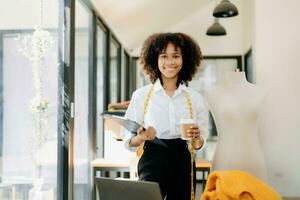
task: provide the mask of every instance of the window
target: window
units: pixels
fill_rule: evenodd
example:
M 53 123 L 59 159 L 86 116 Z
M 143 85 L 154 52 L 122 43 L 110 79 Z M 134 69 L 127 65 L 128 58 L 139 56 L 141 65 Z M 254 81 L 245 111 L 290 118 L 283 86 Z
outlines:
M 251 49 L 245 54 L 244 58 L 245 70 L 246 77 L 248 82 L 252 83 L 254 82 L 253 75 L 254 75 L 253 72 L 253 60 L 252 51 Z
M 32 197 L 35 186 L 41 186 L 41 190 L 37 190 L 43 198 L 47 197 L 47 199 L 56 200 L 57 176 L 57 119 L 58 115 L 57 111 L 58 87 L 58 39 L 57 35 L 58 31 L 58 1 L 44 0 L 44 4 L 47 4 L 47 9 L 43 9 L 44 19 L 42 28 L 48 31 L 53 39 L 53 43 L 46 46 L 45 57 L 40 69 L 40 74 L 35 78 L 33 74 L 33 65 L 18 49 L 24 49 L 24 37 L 32 38 L 35 26 L 40 25 L 40 4 L 38 1 L 28 0 L 26 3 L 15 0 L 4 0 L 4 6 L 0 7 L 0 12 L 4 14 L 0 19 L 0 116 L 0 199 L 6 200 L 15 198 L 18 199 L 27 199 Z M 30 106 L 33 98 L 37 97 L 38 91 L 42 91 L 41 95 L 47 98 L 50 105 L 45 113 L 43 118 L 39 117 L 35 118 L 34 112 Z M 44 119 L 43 123 L 39 123 L 37 119 Z M 29 49 L 33 47 L 30 42 L 28 44 Z M 29 54 L 30 50 L 24 50 Z M 40 77 L 41 83 L 37 81 Z
M 90 186 L 90 179 L 91 175 L 90 168 L 90 153 L 91 149 L 89 129 L 88 125 L 89 107 L 89 38 L 89 25 L 91 18 L 91 14 L 88 9 L 83 6 L 79 0 L 77 0 L 75 6 L 75 76 L 75 100 L 74 135 L 74 152 L 73 156 L 74 172 L 74 199 L 78 200 L 87 199 L 91 199 Z
M 124 77 L 123 75 L 121 76 L 121 59 L 120 55 L 121 53 L 120 44 L 112 37 L 111 36 L 110 49 L 110 94 L 111 99 L 110 103 L 115 103 L 119 101 L 120 101 L 121 87 L 121 77 Z M 130 157 L 131 155 L 132 157 L 132 152 L 126 151 L 124 148 L 122 141 L 117 140 L 115 137 L 114 131 L 120 131 L 115 129 L 114 130 L 105 130 L 104 137 L 104 157 L 105 159 L 122 161 L 128 161 Z M 126 73 L 124 69 L 122 73 Z
M 105 109 L 104 108 L 105 105 L 104 100 L 104 84 L 104 75 L 106 62 L 107 48 L 107 33 L 104 27 L 99 22 L 97 26 L 97 82 L 96 86 L 97 94 L 96 101 L 97 107 L 96 116 L 96 120 L 97 128 L 96 126 L 97 140 L 97 155 L 98 157 L 102 157 L 104 156 L 103 147 L 103 139 L 104 141 L 103 132 L 103 120 L 101 115 Z
M 110 90 L 109 97 L 109 103 L 117 103 L 119 100 L 120 102 L 120 73 L 121 75 L 120 66 L 120 60 L 121 62 L 120 53 L 120 46 L 116 40 L 112 37 L 111 36 L 110 49 L 110 68 L 109 72 L 110 76 L 109 85 Z
M 229 71 L 235 71 L 238 67 L 241 71 L 241 57 L 239 56 L 225 56 L 221 57 L 215 56 L 217 57 L 211 56 L 213 57 L 204 57 L 204 59 L 201 64 L 200 70 L 195 75 L 193 79 L 190 83 L 190 86 L 202 93 L 204 91 L 205 87 L 217 84 L 222 81 L 223 77 L 224 79 L 224 74 Z
M 122 51 L 122 59 L 121 76 L 122 74 L 121 81 L 121 101 L 124 101 L 129 100 L 129 76 L 130 70 L 129 72 L 130 59 L 129 55 L 124 51 Z
M 150 79 L 149 78 L 145 73 L 143 70 L 141 65 L 140 64 L 138 59 L 135 60 L 136 72 L 136 88 L 139 88 L 151 83 Z

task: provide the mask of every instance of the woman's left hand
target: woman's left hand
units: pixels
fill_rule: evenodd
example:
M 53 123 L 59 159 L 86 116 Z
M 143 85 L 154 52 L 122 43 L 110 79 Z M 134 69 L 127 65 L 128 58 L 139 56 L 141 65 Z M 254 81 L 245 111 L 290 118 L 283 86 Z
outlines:
M 192 143 L 194 148 L 196 149 L 200 149 L 203 145 L 204 141 L 203 140 L 201 136 L 200 138 L 200 130 L 198 126 L 196 125 L 191 126 L 188 130 L 188 137 L 192 138 Z
M 199 140 L 200 138 L 200 131 L 198 126 L 196 125 L 192 125 L 194 126 L 190 126 L 190 128 L 188 130 L 188 137 L 192 138 L 192 140 Z

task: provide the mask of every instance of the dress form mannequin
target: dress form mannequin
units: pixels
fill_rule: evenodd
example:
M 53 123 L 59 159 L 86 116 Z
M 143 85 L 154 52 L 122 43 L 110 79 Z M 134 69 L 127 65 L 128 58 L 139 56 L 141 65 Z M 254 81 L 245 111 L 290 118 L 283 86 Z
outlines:
M 213 161 L 213 170 L 227 170 L 236 169 L 245 171 L 267 182 L 267 172 L 263 154 L 262 153 L 258 139 L 257 133 L 259 112 L 261 104 L 265 95 L 264 89 L 258 86 L 252 84 L 246 81 L 245 74 L 244 72 L 229 72 L 226 76 L 224 83 L 209 89 L 206 94 L 207 101 L 215 121 L 218 132 L 218 142 Z

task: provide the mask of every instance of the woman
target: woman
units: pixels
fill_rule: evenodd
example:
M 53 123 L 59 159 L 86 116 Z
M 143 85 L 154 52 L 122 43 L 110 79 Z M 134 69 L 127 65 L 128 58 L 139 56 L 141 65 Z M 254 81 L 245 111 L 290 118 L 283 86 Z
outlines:
M 144 125 L 146 129 L 140 128 L 137 135 L 132 134 L 123 130 L 123 139 L 127 148 L 135 151 L 139 145 L 144 144 L 144 152 L 138 163 L 138 172 L 140 180 L 157 182 L 160 186 L 162 196 L 168 200 L 191 200 L 191 179 L 191 157 L 186 140 L 181 140 L 180 125 L 180 119 L 192 118 L 196 121 L 195 125 L 190 127 L 188 131 L 188 135 L 192 140 L 192 147 L 195 149 L 201 149 L 204 145 L 205 140 L 207 136 L 207 112 L 204 106 L 202 95 L 187 86 L 200 65 L 202 59 L 202 55 L 199 47 L 195 41 L 187 35 L 182 33 L 159 33 L 151 36 L 144 42 L 140 58 L 141 63 L 145 71 L 149 76 L 152 84 L 146 86 L 138 89 L 134 92 L 130 103 L 125 115 L 125 117 Z M 165 145 L 161 145 L 153 140 L 158 137 Z

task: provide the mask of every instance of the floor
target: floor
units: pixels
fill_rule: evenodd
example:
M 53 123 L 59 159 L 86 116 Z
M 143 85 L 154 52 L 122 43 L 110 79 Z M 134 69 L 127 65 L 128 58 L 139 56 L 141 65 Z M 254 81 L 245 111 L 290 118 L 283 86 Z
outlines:
M 286 197 L 284 198 L 282 199 L 284 200 L 300 200 L 300 197 Z
M 202 184 L 201 183 L 197 183 L 196 186 L 196 193 L 195 200 L 200 200 L 200 196 L 202 192 Z

